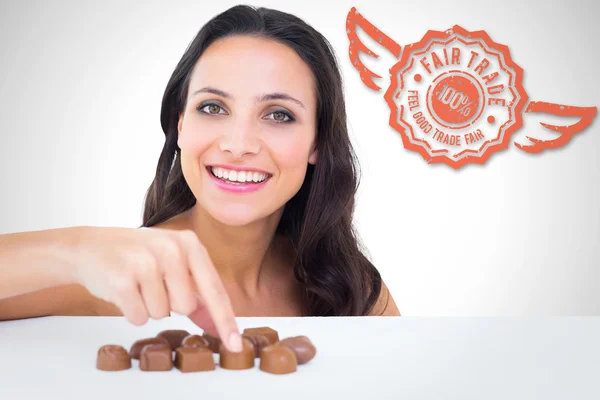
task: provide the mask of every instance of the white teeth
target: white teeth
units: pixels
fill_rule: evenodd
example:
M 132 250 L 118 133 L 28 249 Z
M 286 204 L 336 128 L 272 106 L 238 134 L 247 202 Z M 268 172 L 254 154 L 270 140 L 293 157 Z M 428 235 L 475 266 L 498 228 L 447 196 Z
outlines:
M 237 171 L 227 170 L 222 168 L 218 168 L 210 167 L 213 174 L 218 177 L 224 179 L 231 181 L 242 182 L 261 182 L 265 180 L 268 175 L 262 173 L 247 171 Z

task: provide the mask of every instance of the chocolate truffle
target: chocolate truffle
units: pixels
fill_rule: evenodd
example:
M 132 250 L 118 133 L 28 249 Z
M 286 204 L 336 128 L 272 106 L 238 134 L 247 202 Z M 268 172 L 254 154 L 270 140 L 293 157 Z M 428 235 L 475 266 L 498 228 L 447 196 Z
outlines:
M 270 345 L 269 340 L 266 336 L 257 334 L 253 334 L 249 335 L 245 334 L 241 336 L 244 337 L 250 340 L 253 344 L 255 351 L 255 358 L 260 356 L 260 352 L 266 347 Z
M 308 337 L 304 336 L 298 336 L 294 337 L 285 338 L 276 344 L 285 346 L 291 349 L 296 355 L 298 364 L 304 364 L 313 359 L 316 354 L 316 349 Z
M 181 347 L 176 349 L 175 360 L 175 367 L 182 372 L 194 372 L 215 370 L 216 368 L 213 357 L 213 354 L 211 350 L 205 347 Z
M 249 339 L 242 337 L 242 352 L 229 352 L 222 343 L 220 346 L 220 363 L 221 368 L 233 370 L 240 370 L 254 368 L 254 355 L 255 353 L 254 346 Z
M 208 342 L 206 339 L 199 335 L 187 335 L 183 340 L 181 344 L 181 347 L 190 347 L 197 348 L 195 347 L 204 348 L 208 348 Z
M 297 359 L 294 351 L 283 345 L 275 344 L 264 348 L 260 355 L 260 363 L 259 370 L 273 374 L 286 374 L 294 372 L 297 370 Z
M 269 341 L 270 344 L 274 344 L 279 341 L 279 339 L 278 332 L 269 327 L 259 327 L 255 328 L 247 328 L 243 331 L 243 335 L 252 335 L 257 334 L 266 336 Z
M 169 342 L 163 337 L 156 337 L 152 338 L 149 338 L 137 340 L 131 347 L 129 353 L 132 359 L 139 359 L 142 348 L 146 345 L 151 344 L 162 344 L 169 345 Z
M 119 345 L 112 345 L 111 344 L 102 346 L 98 351 L 97 356 L 97 364 L 96 362 L 97 369 L 105 371 L 117 371 L 129 369 L 132 365 L 130 356 L 126 349 Z
M 172 352 L 170 346 L 167 344 L 148 344 L 142 348 L 140 356 L 140 362 L 139 364 L 140 370 L 147 371 L 166 371 L 171 370 L 173 366 L 172 357 Z
M 211 335 L 207 333 L 205 333 L 201 336 L 208 342 L 208 348 L 212 350 L 214 354 L 218 354 L 219 352 L 221 342 L 220 338 Z
M 169 343 L 171 350 L 175 350 L 177 348 L 181 346 L 181 343 L 184 338 L 190 335 L 186 330 L 165 330 L 158 333 L 157 337 L 162 337 L 166 339 Z

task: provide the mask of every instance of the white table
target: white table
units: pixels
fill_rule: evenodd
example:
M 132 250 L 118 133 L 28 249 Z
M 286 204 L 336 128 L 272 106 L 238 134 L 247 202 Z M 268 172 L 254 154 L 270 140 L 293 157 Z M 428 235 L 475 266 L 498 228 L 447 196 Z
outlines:
M 95 368 L 97 349 L 104 344 L 119 344 L 128 349 L 135 340 L 156 335 L 162 329 L 186 329 L 192 333 L 202 333 L 188 318 L 179 315 L 158 321 L 152 320 L 142 327 L 135 327 L 121 317 L 50 317 L 16 321 L 0 322 L 0 400 L 32 399 L 199 399 L 361 399 L 475 399 L 479 400 L 550 399 L 600 399 L 600 317 L 496 318 L 428 318 L 406 317 L 328 318 L 238 318 L 239 328 L 269 326 L 279 331 L 281 338 L 298 335 L 307 335 L 317 347 L 317 356 L 307 364 L 299 366 L 297 372 L 289 375 L 271 375 L 258 370 L 258 359 L 254 369 L 241 371 L 223 370 L 185 374 L 176 369 L 166 372 L 142 372 L 134 359 L 132 370 L 106 373 Z

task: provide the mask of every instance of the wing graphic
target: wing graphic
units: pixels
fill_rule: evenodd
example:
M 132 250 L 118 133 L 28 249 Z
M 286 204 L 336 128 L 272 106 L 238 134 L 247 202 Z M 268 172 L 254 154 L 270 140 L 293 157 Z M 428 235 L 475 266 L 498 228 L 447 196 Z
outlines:
M 527 107 L 524 113 L 543 113 L 550 114 L 562 117 L 580 117 L 579 121 L 571 125 L 554 125 L 542 122 L 539 123 L 546 128 L 560 134 L 559 138 L 545 140 L 529 136 L 526 136 L 532 144 L 523 145 L 515 142 L 514 145 L 524 151 L 531 153 L 538 153 L 547 149 L 558 148 L 563 146 L 568 143 L 575 134 L 580 132 L 590 125 L 597 113 L 597 107 L 582 107 L 561 105 L 552 103 L 531 101 Z
M 361 51 L 374 58 L 379 58 L 379 56 L 368 48 L 360 39 L 357 34 L 356 29 L 357 24 L 374 40 L 379 43 L 389 51 L 397 58 L 400 58 L 401 46 L 394 41 L 374 26 L 359 13 L 354 6 L 348 13 L 346 24 L 346 29 L 347 35 L 350 41 L 349 50 L 349 57 L 354 67 L 359 71 L 361 79 L 366 86 L 374 90 L 382 89 L 374 83 L 373 78 L 381 78 L 381 76 L 376 74 L 367 68 L 361 61 L 359 55 Z

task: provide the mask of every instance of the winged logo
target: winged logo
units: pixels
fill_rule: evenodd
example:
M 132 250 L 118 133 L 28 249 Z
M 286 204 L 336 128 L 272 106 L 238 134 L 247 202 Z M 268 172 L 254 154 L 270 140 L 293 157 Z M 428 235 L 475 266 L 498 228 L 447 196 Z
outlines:
M 374 58 L 380 57 L 362 42 L 357 33 L 358 26 L 372 39 L 392 54 L 397 61 L 390 69 L 390 84 L 383 95 L 390 108 L 390 125 L 401 134 L 404 147 L 417 152 L 429 163 L 443 163 L 457 169 L 469 163 L 484 164 L 492 153 L 507 148 L 511 140 L 511 135 L 522 126 L 524 113 L 543 113 L 563 117 L 578 117 L 578 121 L 569 125 L 558 125 L 542 122 L 541 125 L 559 136 L 548 139 L 526 136 L 528 143 L 513 143 L 518 148 L 529 153 L 536 153 L 561 147 L 591 124 L 597 113 L 597 107 L 570 106 L 540 101 L 530 101 L 522 85 L 523 70 L 512 60 L 507 46 L 494 42 L 485 31 L 469 31 L 458 25 L 444 31 L 429 30 L 419 42 L 401 46 L 369 22 L 353 7 L 347 15 L 346 32 L 349 39 L 349 55 L 352 65 L 358 70 L 362 82 L 370 89 L 377 91 L 382 89 L 372 79 L 381 77 L 366 67 L 360 59 L 360 52 Z

